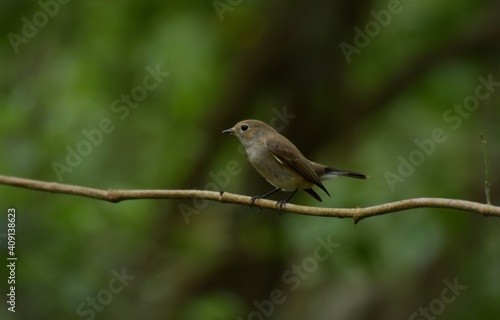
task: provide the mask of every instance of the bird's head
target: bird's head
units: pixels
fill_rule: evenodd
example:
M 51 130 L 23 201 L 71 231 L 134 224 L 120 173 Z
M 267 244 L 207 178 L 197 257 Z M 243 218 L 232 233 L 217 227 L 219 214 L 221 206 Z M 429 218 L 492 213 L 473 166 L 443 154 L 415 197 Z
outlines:
M 262 121 L 250 119 L 241 121 L 236 124 L 231 128 L 222 131 L 222 133 L 232 134 L 239 138 L 239 140 L 243 143 L 250 141 L 260 134 L 265 133 L 270 131 L 274 131 L 274 129 Z

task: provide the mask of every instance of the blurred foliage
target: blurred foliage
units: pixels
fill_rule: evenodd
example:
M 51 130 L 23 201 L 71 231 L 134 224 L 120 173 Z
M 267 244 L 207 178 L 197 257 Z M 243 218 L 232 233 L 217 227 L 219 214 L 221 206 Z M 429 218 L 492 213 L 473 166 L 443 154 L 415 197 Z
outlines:
M 371 176 L 367 181 L 340 179 L 325 184 L 333 196 L 320 203 L 302 193 L 293 202 L 330 207 L 362 207 L 413 197 L 449 197 L 484 202 L 484 161 L 479 133 L 487 138 L 491 170 L 492 203 L 499 204 L 500 87 L 495 85 L 488 98 L 480 100 L 476 110 L 461 114 L 453 108 L 474 96 L 481 77 L 500 82 L 499 1 L 280 1 L 128 1 L 116 2 L 43 0 L 36 1 L 2 1 L 0 56 L 0 106 L 1 174 L 58 182 L 54 161 L 66 166 L 69 148 L 86 154 L 61 176 L 64 183 L 108 189 L 208 188 L 214 182 L 223 190 L 251 195 L 266 193 L 271 187 L 250 166 L 234 137 L 222 136 L 219 132 L 248 117 L 276 124 L 310 159 L 343 169 L 359 171 Z M 499 220 L 450 210 L 421 209 L 372 218 L 354 226 L 353 221 L 263 212 L 240 206 L 200 201 L 128 201 L 117 204 L 0 186 L 2 258 L 7 255 L 5 236 L 7 207 L 17 210 L 16 314 L 8 312 L 5 301 L 0 309 L 1 319 L 267 319 L 425 319 L 421 307 L 440 319 L 497 319 L 500 312 Z M 419 148 L 415 141 L 429 141 L 435 128 L 447 135 L 401 182 L 390 185 L 387 172 L 400 175 L 398 167 Z M 370 24 L 377 25 L 363 46 L 346 58 L 340 44 L 354 45 L 358 29 L 366 33 Z M 326 261 L 313 261 L 320 237 L 340 244 Z M 468 286 L 448 303 L 441 298 L 447 282 Z M 149 67 L 168 74 L 159 82 L 149 78 L 151 90 L 144 88 Z M 287 278 L 296 266 L 310 266 L 303 278 Z M 265 304 L 278 289 L 286 299 L 282 304 Z M 0 269 L 0 289 L 6 295 L 8 269 Z M 103 119 L 108 119 L 114 128 L 110 133 L 97 132 Z M 238 167 L 238 174 L 226 173 L 231 160 Z M 139 97 L 136 104 L 121 101 L 124 96 Z M 124 270 L 132 280 L 115 279 Z M 392 5 L 398 5 L 399 13 L 387 15 Z M 447 121 L 447 112 L 461 120 Z M 83 132 L 93 133 L 94 145 Z

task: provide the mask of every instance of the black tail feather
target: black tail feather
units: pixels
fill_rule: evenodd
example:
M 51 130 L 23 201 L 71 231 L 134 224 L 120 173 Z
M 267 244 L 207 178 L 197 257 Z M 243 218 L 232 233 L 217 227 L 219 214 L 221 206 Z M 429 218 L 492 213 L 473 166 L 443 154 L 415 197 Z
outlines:
M 320 196 L 311 188 L 307 189 L 302 189 L 305 191 L 317 200 L 321 202 L 322 202 L 322 200 Z

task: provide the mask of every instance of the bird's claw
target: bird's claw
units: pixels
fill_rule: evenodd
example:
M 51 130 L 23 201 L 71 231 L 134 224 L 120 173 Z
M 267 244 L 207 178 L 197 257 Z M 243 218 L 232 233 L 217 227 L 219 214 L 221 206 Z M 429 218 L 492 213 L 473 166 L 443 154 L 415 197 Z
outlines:
M 252 196 L 251 199 L 250 204 L 250 208 L 253 209 L 254 202 L 258 199 L 260 199 L 263 197 L 259 196 Z M 262 211 L 262 207 L 259 207 L 259 208 L 258 212 L 260 213 Z
M 279 210 L 279 214 L 281 215 L 285 213 L 284 211 L 283 213 L 283 209 L 287 203 L 287 200 L 279 200 L 278 202 L 277 200 L 276 206 L 277 206 Z
M 276 202 L 276 205 L 279 211 L 280 216 L 281 215 L 285 213 L 283 210 L 283 209 L 287 203 L 290 198 L 286 199 L 288 200 L 280 200 Z M 252 196 L 251 199 L 250 204 L 250 208 L 253 209 L 254 202 L 258 199 L 261 199 L 265 197 L 266 196 Z M 263 208 L 261 207 L 260 206 L 258 211 L 259 213 L 261 212 Z

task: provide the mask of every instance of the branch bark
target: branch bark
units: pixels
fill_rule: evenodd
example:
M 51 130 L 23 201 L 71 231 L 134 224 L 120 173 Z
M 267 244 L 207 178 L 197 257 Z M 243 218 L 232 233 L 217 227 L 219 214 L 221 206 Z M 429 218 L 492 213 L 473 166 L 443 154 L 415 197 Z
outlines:
M 0 176 L 0 184 L 34 190 L 62 194 L 67 194 L 84 197 L 115 203 L 127 200 L 152 199 L 199 199 L 250 206 L 251 197 L 225 192 L 198 190 L 105 190 L 65 184 L 5 176 Z M 352 218 L 356 222 L 369 217 L 395 212 L 419 208 L 445 208 L 472 212 L 487 216 L 500 217 L 500 207 L 481 203 L 457 199 L 435 198 L 414 198 L 363 208 L 328 208 L 304 206 L 292 204 L 286 204 L 281 211 L 286 212 L 314 216 L 346 218 Z M 264 199 L 257 199 L 253 205 L 258 207 L 275 210 L 279 210 L 276 201 Z

